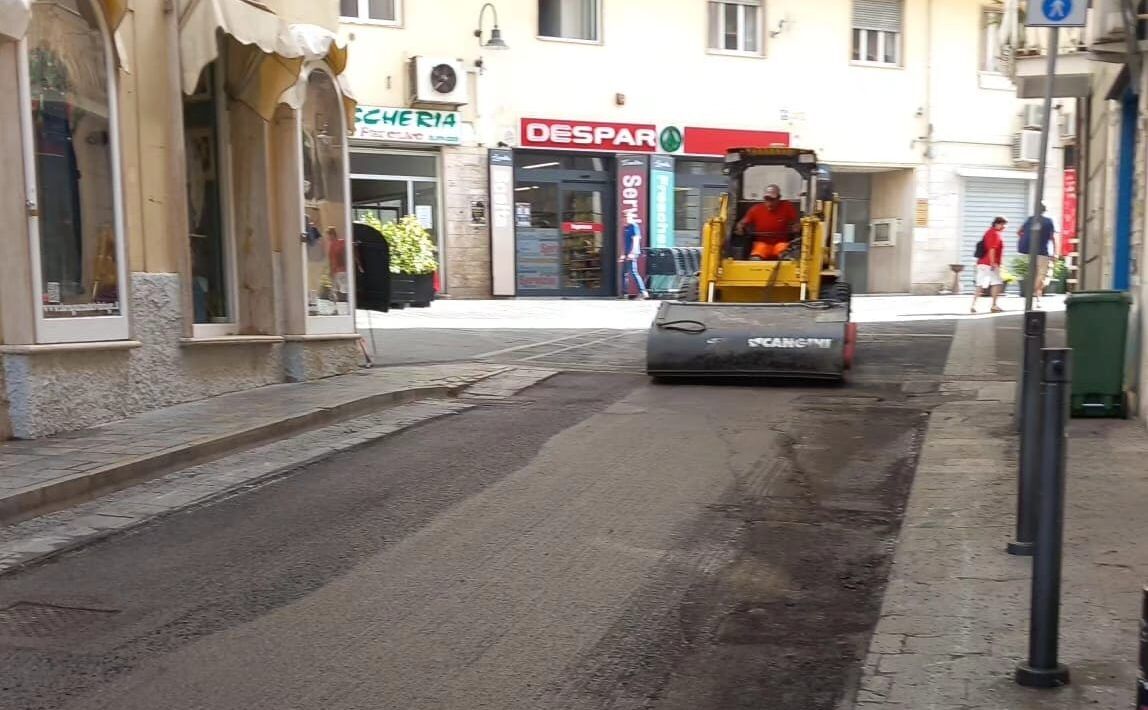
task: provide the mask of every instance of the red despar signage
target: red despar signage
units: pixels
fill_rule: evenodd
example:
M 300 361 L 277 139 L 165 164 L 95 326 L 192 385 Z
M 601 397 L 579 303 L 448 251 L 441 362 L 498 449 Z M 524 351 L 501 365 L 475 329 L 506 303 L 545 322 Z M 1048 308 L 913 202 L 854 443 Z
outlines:
M 724 156 L 728 149 L 743 147 L 789 147 L 789 134 L 785 132 L 686 127 L 684 133 L 684 154 Z
M 658 153 L 709 156 L 722 156 L 729 148 L 789 146 L 789 134 L 784 132 L 696 127 L 659 126 L 651 124 L 615 123 L 550 119 L 522 118 L 520 128 L 522 147 L 613 152 Z
M 521 122 L 521 142 L 523 146 L 545 148 L 599 150 L 614 152 L 654 152 L 657 148 L 657 131 L 655 125 L 590 122 L 576 122 L 559 120 L 524 118 Z

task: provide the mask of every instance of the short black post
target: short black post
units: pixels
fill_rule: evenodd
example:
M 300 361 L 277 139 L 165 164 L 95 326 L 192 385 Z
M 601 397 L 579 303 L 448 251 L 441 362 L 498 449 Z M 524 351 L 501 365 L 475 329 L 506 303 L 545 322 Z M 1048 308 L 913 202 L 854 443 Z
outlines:
M 1144 587 L 1142 594 L 1142 616 L 1140 625 L 1139 648 L 1139 677 L 1137 685 L 1137 710 L 1148 710 L 1148 587 Z
M 1066 427 L 1070 394 L 1071 364 L 1071 349 L 1049 348 L 1042 351 L 1040 404 L 1042 417 L 1040 489 L 1032 578 L 1029 650 L 1028 661 L 1016 668 L 1016 683 L 1027 687 L 1050 688 L 1062 686 L 1070 682 L 1068 668 L 1058 663 L 1058 638 L 1065 488 Z
M 1024 317 L 1023 363 L 1020 409 L 1020 440 L 1017 494 L 1016 538 L 1006 546 L 1009 554 L 1024 556 L 1031 555 L 1036 532 L 1036 508 L 1038 496 L 1041 445 L 1040 440 L 1041 413 L 1040 408 L 1041 364 L 1041 353 L 1044 346 L 1046 329 L 1046 313 L 1042 311 L 1028 311 Z

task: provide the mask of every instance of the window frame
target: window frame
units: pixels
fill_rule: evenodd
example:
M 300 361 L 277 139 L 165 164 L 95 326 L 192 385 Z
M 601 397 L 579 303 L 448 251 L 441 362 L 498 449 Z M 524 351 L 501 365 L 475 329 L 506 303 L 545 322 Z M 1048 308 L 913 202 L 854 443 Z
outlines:
M 127 281 L 127 261 L 122 156 L 119 113 L 119 76 L 114 53 L 114 39 L 101 9 L 93 0 L 80 0 L 88 3 L 104 43 L 105 70 L 108 81 L 108 126 L 117 281 L 120 315 L 78 317 L 46 318 L 43 309 L 44 290 L 41 255 L 41 234 L 38 209 L 40 202 L 32 112 L 31 85 L 28 38 L 24 37 L 18 41 L 18 89 L 21 112 L 20 126 L 23 150 L 25 189 L 27 205 L 27 237 L 29 242 L 33 297 L 35 339 L 37 343 L 48 344 L 123 341 L 130 339 L 130 290 Z
M 1005 74 L 1003 64 L 998 54 L 992 56 L 994 67 L 987 66 L 990 58 L 990 43 L 989 39 L 990 27 L 999 28 L 1003 20 L 1004 11 L 982 6 L 980 10 L 980 29 L 978 47 L 978 72 L 984 75 L 1001 76 Z M 988 18 L 993 15 L 999 18 L 995 25 L 989 23 Z M 998 37 L 996 44 L 996 49 L 998 53 L 1001 47 L 1001 43 Z
M 370 0 L 357 0 L 358 4 L 358 14 L 355 16 L 351 16 L 339 14 L 339 21 L 347 23 L 382 26 L 387 27 L 402 27 L 403 15 L 402 0 L 394 0 L 395 6 L 395 19 L 391 20 L 371 18 L 369 4 Z
M 765 57 L 765 4 L 763 0 L 706 0 L 707 22 L 706 51 L 711 54 L 720 55 L 746 57 Z M 748 35 L 744 32 L 745 28 L 745 7 L 756 7 L 758 16 L 756 30 L 758 50 L 732 49 L 710 46 L 714 28 L 710 26 L 710 6 L 717 4 L 723 6 L 720 16 L 723 30 L 719 35 L 724 38 L 725 20 L 724 5 L 735 5 L 741 8 L 738 13 L 738 21 L 739 29 L 738 33 L 739 45 L 743 46 Z
M 217 141 L 217 153 L 221 216 L 223 221 L 222 230 L 225 263 L 224 270 L 231 322 L 225 323 L 194 323 L 194 310 L 192 317 L 192 335 L 194 339 L 225 337 L 237 335 L 240 329 L 239 316 L 240 310 L 238 280 L 237 250 L 235 236 L 235 196 L 233 192 L 232 161 L 232 146 L 230 128 L 230 112 L 227 104 L 228 98 L 224 84 L 225 69 L 222 52 L 213 73 L 213 84 Z M 194 279 L 194 268 L 186 276 Z
M 312 74 L 317 71 L 327 74 L 336 91 L 336 98 L 339 104 L 339 134 L 342 144 L 344 196 L 343 235 L 347 247 L 344 252 L 348 289 L 347 297 L 348 311 L 347 315 L 309 315 L 308 310 L 308 274 L 307 245 L 303 243 L 298 244 L 302 267 L 295 276 L 298 284 L 298 293 L 304 317 L 306 335 L 343 335 L 356 333 L 356 274 L 355 270 L 349 152 L 349 142 L 346 113 L 343 109 L 343 93 L 337 75 L 325 61 L 315 61 L 304 66 L 300 76 L 305 88 Z M 295 147 L 299 181 L 295 188 L 299 195 L 296 229 L 301 232 L 305 227 L 306 199 L 303 193 L 303 133 L 304 127 L 303 112 L 309 91 L 303 88 L 304 99 L 296 113 Z
M 542 41 L 589 45 L 600 45 L 604 43 L 603 36 L 604 32 L 603 17 L 603 0 L 581 0 L 585 2 L 593 3 L 594 9 L 594 31 L 595 37 L 591 39 L 545 35 L 541 31 L 541 0 L 536 0 L 535 4 L 536 10 L 536 19 L 535 23 L 536 39 Z
M 903 68 L 903 31 L 879 30 L 851 27 L 850 34 L 850 60 L 853 65 L 870 67 L 887 68 Z M 869 33 L 877 33 L 877 55 L 883 57 L 887 39 L 890 35 L 896 38 L 895 58 L 893 62 L 866 59 L 860 49 L 866 47 Z M 854 57 L 855 52 L 858 56 Z M 856 33 L 860 33 L 859 37 Z

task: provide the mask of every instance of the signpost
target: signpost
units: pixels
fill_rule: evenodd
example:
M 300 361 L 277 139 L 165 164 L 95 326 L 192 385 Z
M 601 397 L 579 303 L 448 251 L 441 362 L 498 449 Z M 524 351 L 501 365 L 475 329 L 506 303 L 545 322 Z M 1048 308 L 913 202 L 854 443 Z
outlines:
M 1038 513 L 1036 537 L 1035 546 L 1021 544 L 1009 549 L 1015 554 L 1025 554 L 1029 549 L 1034 553 L 1033 600 L 1031 613 L 1029 661 L 1017 669 L 1016 682 L 1029 687 L 1054 687 L 1068 683 L 1068 670 L 1056 663 L 1060 573 L 1060 527 L 1063 515 L 1063 449 L 1056 445 L 1044 446 L 1039 457 L 1041 472 L 1052 474 L 1032 481 L 1018 492 L 1018 513 L 1022 508 Z M 1060 27 L 1085 27 L 1088 0 L 1031 0 L 1027 6 L 1026 27 L 1048 28 L 1046 85 L 1044 94 L 1037 182 L 1031 219 L 1028 225 L 1029 249 L 1028 287 L 1025 300 L 1026 326 L 1033 314 L 1033 301 L 1037 283 L 1038 258 L 1044 251 L 1045 237 L 1042 233 L 1044 189 Z M 1041 375 L 1038 360 L 1027 350 L 1043 347 L 1043 326 L 1039 338 L 1026 338 L 1022 372 L 1020 418 L 1023 450 L 1041 446 L 1037 438 L 1044 428 L 1041 424 L 1060 429 L 1043 438 L 1054 444 L 1063 445 L 1063 395 L 1067 388 L 1068 354 L 1063 351 L 1045 352 L 1046 375 L 1044 391 L 1047 406 L 1043 412 L 1032 400 L 1042 391 L 1036 383 Z M 1034 418 L 1040 422 L 1025 421 Z

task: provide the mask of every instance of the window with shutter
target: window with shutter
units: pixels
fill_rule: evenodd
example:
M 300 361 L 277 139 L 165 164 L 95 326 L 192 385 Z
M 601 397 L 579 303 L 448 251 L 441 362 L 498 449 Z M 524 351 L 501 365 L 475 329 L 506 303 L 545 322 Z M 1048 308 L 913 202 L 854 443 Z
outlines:
M 853 9 L 853 40 L 852 57 L 855 62 L 868 64 L 897 65 L 901 64 L 901 42 L 903 19 L 903 0 L 854 0 Z

